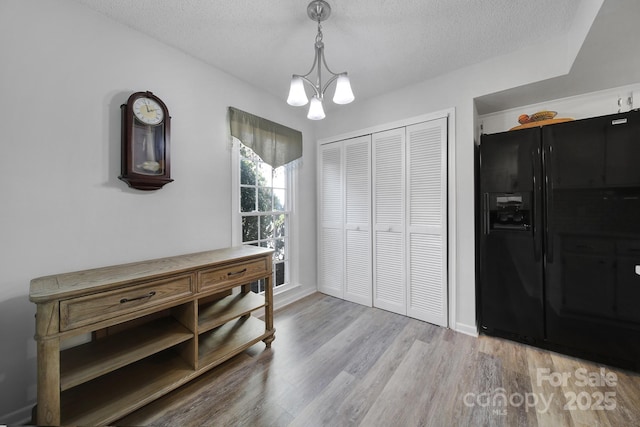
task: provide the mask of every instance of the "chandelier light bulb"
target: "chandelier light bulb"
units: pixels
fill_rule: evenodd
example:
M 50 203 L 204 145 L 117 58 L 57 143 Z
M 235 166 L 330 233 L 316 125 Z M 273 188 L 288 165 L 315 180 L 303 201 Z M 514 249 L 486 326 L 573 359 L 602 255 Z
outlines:
M 308 113 L 307 118 L 311 120 L 321 120 L 325 118 L 325 115 L 323 107 L 322 102 L 318 97 L 314 96 L 311 99 Z
M 294 75 L 291 80 L 290 89 L 287 101 L 288 104 L 294 106 L 301 106 L 305 105 L 309 102 L 305 91 L 304 86 L 303 80 L 300 76 Z
M 347 104 L 353 101 L 355 98 L 351 88 L 350 81 L 346 72 L 338 76 L 336 83 L 336 87 L 333 99 L 333 102 L 337 104 Z

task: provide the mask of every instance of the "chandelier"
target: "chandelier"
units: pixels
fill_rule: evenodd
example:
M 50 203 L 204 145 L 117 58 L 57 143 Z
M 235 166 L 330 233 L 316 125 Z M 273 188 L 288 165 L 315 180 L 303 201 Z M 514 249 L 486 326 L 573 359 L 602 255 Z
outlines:
M 347 72 L 335 73 L 328 68 L 324 55 L 324 46 L 321 22 L 327 19 L 330 15 L 331 9 L 328 3 L 323 0 L 314 0 L 307 6 L 307 13 L 309 18 L 317 22 L 318 30 L 315 41 L 315 56 L 313 64 L 309 72 L 303 75 L 293 74 L 287 103 L 293 106 L 301 106 L 306 105 L 309 101 L 304 87 L 305 83 L 313 88 L 313 95 L 311 99 L 307 118 L 314 120 L 320 120 L 325 118 L 323 103 L 324 95 L 329 85 L 335 81 L 336 85 L 333 102 L 337 104 L 347 104 L 355 100 L 351 87 Z M 323 64 L 331 77 L 323 86 L 321 64 Z M 308 77 L 316 68 L 316 79 L 314 84 Z

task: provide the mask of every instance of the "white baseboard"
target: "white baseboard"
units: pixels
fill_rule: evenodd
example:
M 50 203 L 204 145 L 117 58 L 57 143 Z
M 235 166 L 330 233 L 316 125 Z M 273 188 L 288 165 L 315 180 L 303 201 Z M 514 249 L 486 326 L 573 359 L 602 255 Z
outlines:
M 478 331 L 476 326 L 474 325 L 469 325 L 457 322 L 455 326 L 455 330 L 458 332 L 475 337 L 478 337 Z
M 31 424 L 32 420 L 32 410 L 36 403 L 34 402 L 27 406 L 12 412 L 4 415 L 0 415 L 0 425 L 27 425 Z
M 317 292 L 316 288 L 306 287 L 299 285 L 283 293 L 274 295 L 274 310 L 280 309 L 288 305 L 312 294 Z
M 305 287 L 298 285 L 274 295 L 274 311 L 278 310 L 318 291 L 314 288 Z M 253 311 L 254 316 L 260 318 L 264 318 L 264 308 Z

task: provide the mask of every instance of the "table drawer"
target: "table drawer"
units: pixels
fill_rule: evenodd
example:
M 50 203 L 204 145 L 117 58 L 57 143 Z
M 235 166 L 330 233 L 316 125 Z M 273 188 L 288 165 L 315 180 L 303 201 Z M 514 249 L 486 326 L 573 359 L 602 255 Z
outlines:
M 149 282 L 129 287 L 60 301 L 60 330 L 64 331 L 83 326 L 162 304 L 193 294 L 192 275 Z
M 267 275 L 270 270 L 271 259 L 266 257 L 261 259 L 242 263 L 235 264 L 224 267 L 203 271 L 198 274 L 199 291 L 219 289 L 222 290 L 238 282 L 246 282 L 246 278 L 262 275 Z

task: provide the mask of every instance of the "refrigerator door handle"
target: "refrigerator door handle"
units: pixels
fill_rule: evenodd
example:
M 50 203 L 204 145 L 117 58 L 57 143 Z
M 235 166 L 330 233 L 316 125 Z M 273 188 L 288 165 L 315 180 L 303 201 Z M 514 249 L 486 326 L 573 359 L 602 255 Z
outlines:
M 545 233 L 546 237 L 545 242 L 545 250 L 547 263 L 553 262 L 553 234 L 549 223 L 550 217 L 549 213 L 552 208 L 552 203 L 553 197 L 552 190 L 553 184 L 550 178 L 552 170 L 551 166 L 552 146 L 546 145 L 543 150 L 543 154 L 542 158 L 543 162 L 543 172 L 545 201 L 544 208 L 544 215 Z
M 539 261 L 541 258 L 541 231 L 538 226 L 538 210 L 541 204 L 540 188 L 537 185 L 536 175 L 538 170 L 536 167 L 536 159 L 540 159 L 540 149 L 538 148 L 533 150 L 531 154 L 532 172 L 533 204 L 532 208 L 533 216 L 531 224 L 532 224 L 534 249 L 534 257 L 535 261 Z
M 490 230 L 490 226 L 489 201 L 489 194 L 487 193 L 483 193 L 483 209 L 482 213 L 483 227 L 483 231 L 485 235 L 488 235 Z

